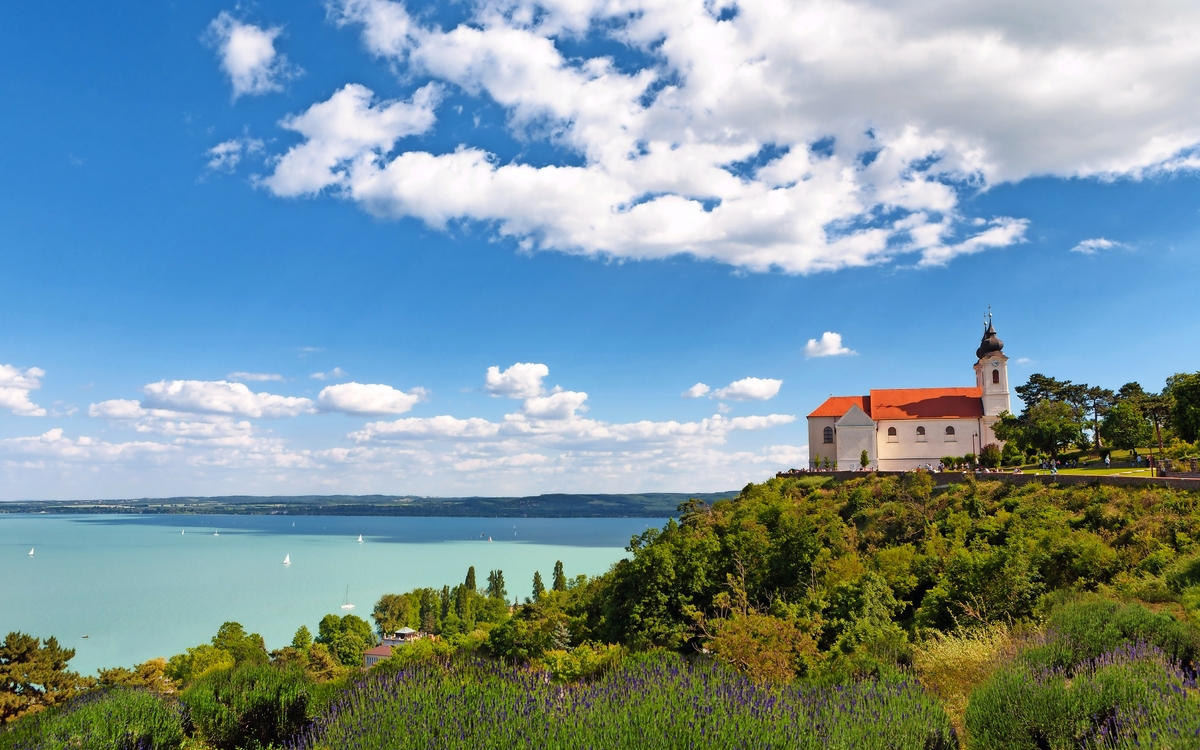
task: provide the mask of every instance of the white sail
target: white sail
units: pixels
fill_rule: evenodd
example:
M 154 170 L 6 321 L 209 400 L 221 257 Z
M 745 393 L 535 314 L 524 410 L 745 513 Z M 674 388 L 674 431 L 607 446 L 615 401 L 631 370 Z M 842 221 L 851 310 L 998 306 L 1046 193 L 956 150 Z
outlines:
M 289 565 L 291 564 L 290 559 L 290 554 L 285 554 L 285 558 L 283 562 L 284 565 Z
M 361 534 L 360 534 L 357 541 L 359 544 L 363 543 L 363 538 Z
M 346 593 L 344 597 L 344 602 L 341 606 L 342 609 L 352 609 L 356 606 L 349 602 L 348 593 L 348 587 L 347 585 Z
M 34 548 L 31 548 L 31 549 L 28 554 L 30 557 L 34 556 Z

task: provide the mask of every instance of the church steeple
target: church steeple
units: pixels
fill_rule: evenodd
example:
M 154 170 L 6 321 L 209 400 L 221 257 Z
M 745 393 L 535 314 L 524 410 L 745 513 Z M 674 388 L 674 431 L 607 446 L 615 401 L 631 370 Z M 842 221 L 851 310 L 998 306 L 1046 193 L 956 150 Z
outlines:
M 976 352 L 977 359 L 982 359 L 990 354 L 1003 352 L 1003 342 L 999 339 L 993 325 L 990 305 L 985 320 L 985 328 L 982 340 L 980 345 Z
M 1003 343 L 998 337 L 993 324 L 990 305 L 985 320 L 985 328 L 981 342 L 976 352 L 977 362 L 975 366 L 977 387 L 979 387 L 983 404 L 984 417 L 996 417 L 1002 412 L 1010 410 L 1010 398 L 1007 375 L 1007 357 L 1003 352 Z

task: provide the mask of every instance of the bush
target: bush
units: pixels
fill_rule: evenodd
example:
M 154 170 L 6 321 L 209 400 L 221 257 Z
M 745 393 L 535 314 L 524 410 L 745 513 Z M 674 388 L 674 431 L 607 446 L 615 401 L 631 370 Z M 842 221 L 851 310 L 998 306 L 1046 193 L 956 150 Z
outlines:
M 1069 603 L 1058 608 L 1051 615 L 1047 624 L 1047 644 L 1026 651 L 1024 659 L 1032 665 L 1064 670 L 1069 674 L 1077 665 L 1136 643 L 1150 644 L 1160 650 L 1173 665 L 1189 668 L 1193 665 L 1200 650 L 1200 633 L 1193 627 L 1167 614 L 1154 613 L 1139 604 L 1123 604 L 1106 600 L 1093 599 Z
M 1002 453 L 999 447 L 995 443 L 990 443 L 982 447 L 980 452 L 979 459 L 981 465 L 987 468 L 998 468 L 1002 460 Z
M 88 693 L 61 706 L 30 715 L 13 723 L 7 731 L 0 731 L 0 749 L 5 750 L 140 750 L 147 748 L 170 750 L 181 747 L 184 741 L 183 711 L 176 702 L 145 689 L 116 688 Z
M 182 694 L 182 699 L 189 711 L 190 720 L 200 738 L 219 749 L 252 748 L 281 743 L 301 730 L 308 724 L 310 707 L 315 708 L 317 691 L 313 682 L 299 669 L 281 669 L 273 666 L 250 664 L 230 670 L 209 673 Z
M 1020 660 L 996 672 L 984 685 L 973 693 L 965 716 L 972 750 L 1071 750 L 1075 748 L 1124 746 L 1141 738 L 1148 739 L 1155 728 L 1162 731 L 1176 722 L 1200 723 L 1200 706 L 1193 700 L 1178 700 L 1189 683 L 1182 672 L 1168 664 L 1162 652 L 1147 646 L 1127 646 L 1077 667 L 1071 678 L 1062 670 L 1035 666 Z M 1162 709 L 1166 703 L 1174 704 L 1172 714 L 1164 718 Z M 1156 744 L 1152 747 L 1175 747 Z

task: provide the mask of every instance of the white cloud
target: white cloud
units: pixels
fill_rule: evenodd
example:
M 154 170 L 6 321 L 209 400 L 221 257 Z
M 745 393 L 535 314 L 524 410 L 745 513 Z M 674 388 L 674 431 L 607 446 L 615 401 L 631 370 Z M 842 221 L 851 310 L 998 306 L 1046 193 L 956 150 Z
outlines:
M 96 462 L 109 462 L 152 454 L 161 454 L 177 450 L 173 447 L 155 442 L 137 441 L 123 443 L 110 443 L 83 436 L 73 440 L 64 436 L 63 428 L 54 428 L 38 436 L 0 439 L 0 454 L 4 454 L 73 461 Z
M 285 56 L 275 49 L 275 40 L 282 31 L 282 27 L 261 28 L 238 20 L 224 10 L 210 24 L 204 37 L 205 42 L 216 48 L 221 61 L 221 67 L 230 78 L 234 100 L 243 95 L 259 95 L 282 90 L 284 83 L 302 72 L 299 68 L 290 64 Z
M 344 0 L 332 9 L 337 22 L 360 28 L 365 45 L 403 77 L 431 77 L 501 106 L 517 139 L 546 141 L 578 158 L 575 166 L 538 166 L 499 159 L 477 141 L 447 152 L 393 151 L 404 131 L 377 127 L 385 104 L 370 105 L 370 91 L 359 89 L 347 107 L 347 88 L 300 116 L 326 122 L 317 108 L 337 109 L 339 127 L 313 132 L 294 126 L 307 140 L 286 154 L 265 184 L 281 196 L 332 190 L 379 216 L 413 216 L 437 228 L 459 219 L 483 222 L 524 246 L 615 258 L 647 259 L 686 254 L 749 269 L 806 273 L 887 262 L 906 252 L 918 255 L 918 266 L 942 265 L 957 256 L 1022 242 L 1029 225 L 1023 218 L 965 215 L 959 196 L 1032 175 L 1133 177 L 1200 168 L 1200 126 L 1194 118 L 1200 54 L 1200 5 L 1171 0 L 1136 7 L 1122 0 L 1068 0 L 1052 4 L 915 0 L 898 4 L 867 0 L 771 0 L 742 4 L 688 0 L 481 0 L 465 23 L 447 30 L 425 25 L 401 3 L 387 0 Z M 583 37 L 624 45 L 638 54 L 642 66 L 563 54 L 558 40 Z M 431 127 L 432 105 L 421 109 Z
M 351 438 L 358 442 L 393 439 L 401 440 L 450 439 L 490 438 L 499 433 L 500 426 L 480 418 L 459 419 L 451 416 L 444 415 L 430 418 L 404 418 L 389 422 L 376 422 L 367 424 L 363 430 L 350 434 Z
M 282 382 L 286 379 L 282 375 L 273 373 L 265 373 L 243 372 L 239 371 L 231 373 L 225 377 L 229 380 L 233 380 L 255 382 Z
M 415 388 L 406 393 L 384 384 L 363 384 L 351 382 L 326 387 L 319 394 L 317 402 L 321 410 L 359 415 L 390 415 L 406 413 L 417 403 L 427 398 L 427 392 L 421 388 Z
M 330 187 L 347 187 L 351 176 L 372 153 L 389 151 L 398 139 L 428 131 L 435 122 L 434 109 L 440 97 L 440 87 L 431 84 L 417 90 L 410 101 L 375 102 L 373 92 L 359 84 L 347 84 L 325 101 L 313 105 L 303 114 L 286 118 L 280 125 L 304 136 L 305 142 L 292 148 L 276 162 L 273 172 L 261 182 L 277 195 L 294 197 L 313 194 Z
M 549 420 L 567 420 L 575 417 L 577 411 L 586 411 L 584 404 L 587 398 L 587 394 L 582 392 L 562 391 L 558 391 L 546 396 L 535 396 L 527 398 L 522 407 L 522 413 L 532 419 Z
M 313 402 L 307 398 L 282 396 L 263 392 L 254 393 L 245 384 L 225 381 L 166 380 L 144 386 L 146 397 L 142 403 L 143 407 L 190 413 L 206 413 L 250 417 L 289 417 L 313 411 Z
M 805 358 L 854 355 L 858 353 L 843 345 L 841 334 L 827 331 L 822 334 L 820 340 L 810 338 L 804 348 Z
M 1101 250 L 1107 250 L 1115 248 L 1123 248 L 1128 247 L 1122 243 L 1113 241 L 1103 238 L 1086 239 L 1070 249 L 1070 251 L 1088 255 L 1092 255 Z
M 723 388 L 712 391 L 711 398 L 724 399 L 739 401 L 754 400 L 769 400 L 777 395 L 784 381 L 777 379 L 765 379 L 753 377 L 749 377 L 734 382 Z
M 541 395 L 544 391 L 542 380 L 549 375 L 549 369 L 546 365 L 537 363 L 516 363 L 502 372 L 495 366 L 488 367 L 485 378 L 485 390 L 494 397 L 502 396 L 512 398 L 525 399 Z
M 41 384 L 40 379 L 45 375 L 44 371 L 36 367 L 20 369 L 12 365 L 0 364 L 0 409 L 6 409 L 19 416 L 46 416 L 46 410 L 30 401 L 30 392 L 39 389 Z
M 345 378 L 348 374 L 341 367 L 336 367 L 328 373 L 320 372 L 312 373 L 309 377 L 313 379 L 324 381 L 325 380 L 335 380 Z
M 685 398 L 699 398 L 708 394 L 711 390 L 709 386 L 699 382 L 694 385 L 682 393 L 681 396 Z
M 264 152 L 263 140 L 244 137 L 224 141 L 209 149 L 206 153 L 209 159 L 206 166 L 208 170 L 232 173 L 244 155 L 256 154 Z

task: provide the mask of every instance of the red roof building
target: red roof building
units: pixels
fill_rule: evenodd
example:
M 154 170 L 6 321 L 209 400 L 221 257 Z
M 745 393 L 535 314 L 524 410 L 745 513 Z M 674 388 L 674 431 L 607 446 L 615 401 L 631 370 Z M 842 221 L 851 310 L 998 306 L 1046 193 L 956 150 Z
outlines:
M 937 466 L 941 457 L 978 453 L 982 446 L 992 443 L 1002 445 L 991 430 L 1000 414 L 1010 409 L 1006 358 L 989 316 L 975 366 L 976 385 L 972 387 L 888 389 L 873 389 L 866 396 L 831 396 L 808 415 L 810 468 L 860 469 L 864 450 L 868 469 L 907 470 L 925 466 Z

